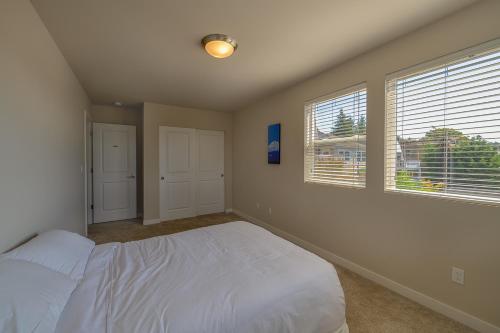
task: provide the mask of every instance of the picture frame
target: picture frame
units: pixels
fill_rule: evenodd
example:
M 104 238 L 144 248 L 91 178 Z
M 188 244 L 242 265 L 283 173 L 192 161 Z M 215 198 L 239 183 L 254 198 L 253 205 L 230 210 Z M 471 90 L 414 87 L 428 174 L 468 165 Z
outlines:
M 268 164 L 280 164 L 281 129 L 281 123 L 273 124 L 268 126 Z

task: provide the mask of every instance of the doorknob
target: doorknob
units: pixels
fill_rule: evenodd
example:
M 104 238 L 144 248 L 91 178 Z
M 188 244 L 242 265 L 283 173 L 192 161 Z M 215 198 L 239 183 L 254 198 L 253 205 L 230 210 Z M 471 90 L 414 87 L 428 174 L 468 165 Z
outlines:
M 221 174 L 221 178 L 225 177 L 224 176 L 224 174 Z
M 135 177 L 136 176 L 132 175 L 127 178 L 131 179 L 134 179 Z
M 165 177 L 161 176 L 161 180 L 165 180 Z

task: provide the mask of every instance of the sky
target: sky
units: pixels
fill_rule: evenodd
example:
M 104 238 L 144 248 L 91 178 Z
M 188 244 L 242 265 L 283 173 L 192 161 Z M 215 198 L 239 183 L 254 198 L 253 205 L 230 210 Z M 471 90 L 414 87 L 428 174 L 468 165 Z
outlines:
M 433 128 L 454 128 L 469 136 L 479 135 L 490 142 L 500 142 L 500 51 L 475 58 L 468 61 L 451 65 L 397 81 L 396 86 L 397 98 L 391 102 L 397 106 L 397 134 L 404 138 L 422 138 L 425 133 Z
M 469 136 L 479 135 L 490 142 L 500 142 L 500 50 L 491 53 L 422 73 L 404 79 L 396 80 L 396 98 L 388 101 L 388 105 L 397 105 L 397 133 L 400 137 L 418 139 L 434 128 L 454 128 Z M 320 103 L 315 105 L 315 116 L 317 128 L 324 133 L 330 133 L 341 109 L 356 122 L 363 116 L 366 120 L 366 89 Z
M 348 94 L 331 100 L 316 104 L 315 112 L 317 129 L 324 133 L 331 133 L 341 109 L 344 113 L 344 114 L 351 117 L 355 123 L 362 117 L 366 117 L 366 90 L 364 89 L 357 92 Z

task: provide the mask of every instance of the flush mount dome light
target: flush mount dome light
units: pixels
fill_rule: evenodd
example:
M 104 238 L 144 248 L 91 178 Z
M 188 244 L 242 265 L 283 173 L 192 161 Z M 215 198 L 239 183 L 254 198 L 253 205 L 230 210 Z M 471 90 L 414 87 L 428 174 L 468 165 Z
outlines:
M 202 40 L 202 44 L 208 54 L 216 58 L 225 58 L 231 56 L 237 48 L 237 43 L 235 39 L 223 34 L 211 34 L 206 36 Z

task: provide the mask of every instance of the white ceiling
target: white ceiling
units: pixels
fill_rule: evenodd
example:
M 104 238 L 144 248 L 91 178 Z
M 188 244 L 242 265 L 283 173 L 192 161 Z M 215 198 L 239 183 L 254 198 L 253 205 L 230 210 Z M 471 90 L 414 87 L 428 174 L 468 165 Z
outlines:
M 343 61 L 438 19 L 470 4 L 475 0 L 192 0 L 31 0 L 39 14 L 94 103 L 105 104 L 118 100 L 130 103 L 151 102 L 226 111 L 236 110 L 256 100 L 318 73 Z M 225 33 L 237 39 L 240 46 L 233 56 L 225 60 L 215 59 L 206 55 L 200 45 L 201 38 L 208 33 Z

